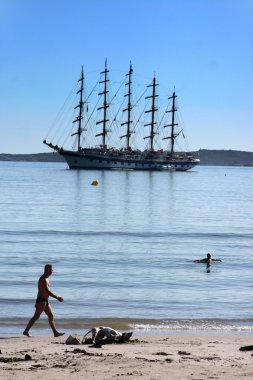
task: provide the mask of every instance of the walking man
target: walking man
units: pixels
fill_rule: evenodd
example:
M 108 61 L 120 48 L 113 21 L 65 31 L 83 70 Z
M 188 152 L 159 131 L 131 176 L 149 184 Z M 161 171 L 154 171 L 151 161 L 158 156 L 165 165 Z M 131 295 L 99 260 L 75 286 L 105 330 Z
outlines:
M 56 299 L 60 302 L 64 302 L 63 298 L 56 295 L 50 290 L 49 278 L 53 272 L 53 268 L 51 264 L 46 264 L 44 270 L 44 274 L 39 278 L 38 283 L 38 293 L 35 306 L 36 310 L 33 316 L 28 323 L 26 328 L 22 334 L 31 337 L 29 331 L 34 324 L 40 317 L 43 311 L 45 312 L 48 317 L 49 324 L 52 330 L 55 337 L 59 337 L 65 334 L 60 332 L 56 329 L 54 318 L 51 307 L 49 303 L 49 297 L 52 297 Z

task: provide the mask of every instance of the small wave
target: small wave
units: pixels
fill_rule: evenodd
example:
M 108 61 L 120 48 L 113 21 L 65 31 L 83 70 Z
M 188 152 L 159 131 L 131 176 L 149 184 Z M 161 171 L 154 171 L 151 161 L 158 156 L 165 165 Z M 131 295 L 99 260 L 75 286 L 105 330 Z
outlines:
M 136 330 L 146 331 L 147 333 L 150 331 L 177 332 L 175 331 L 196 332 L 205 332 L 209 331 L 224 332 L 253 332 L 253 321 L 228 321 L 218 322 L 210 320 L 208 321 L 190 321 L 171 321 L 159 324 L 149 324 L 141 323 L 133 324 L 133 328 Z
M 138 237 L 142 238 L 171 237 L 186 237 L 193 238 L 191 237 L 200 238 L 224 238 L 228 239 L 241 238 L 253 238 L 253 233 L 246 233 L 242 234 L 238 233 L 233 233 L 203 232 L 198 233 L 180 232 L 160 232 L 148 231 L 144 232 L 118 231 L 81 231 L 59 230 L 6 230 L 2 229 L 0 232 L 0 236 L 3 235 L 17 235 L 15 236 L 26 235 L 32 236 L 34 235 L 43 236 L 47 235 L 70 236 L 90 236 L 88 237 L 97 236 L 115 236 Z
M 150 333 L 167 332 L 175 332 L 179 331 L 184 332 L 232 332 L 253 332 L 253 319 L 201 319 L 167 320 L 145 319 L 117 318 L 109 318 L 57 318 L 57 323 L 62 329 L 80 331 L 84 332 L 95 326 L 109 326 L 122 331 L 132 330 L 133 331 L 150 334 Z M 19 317 L 6 318 L 2 317 L 0 320 L 0 332 L 11 328 L 14 332 L 25 326 L 28 320 L 27 318 Z M 42 329 L 48 329 L 48 323 L 46 319 L 41 319 L 36 324 L 37 328 Z

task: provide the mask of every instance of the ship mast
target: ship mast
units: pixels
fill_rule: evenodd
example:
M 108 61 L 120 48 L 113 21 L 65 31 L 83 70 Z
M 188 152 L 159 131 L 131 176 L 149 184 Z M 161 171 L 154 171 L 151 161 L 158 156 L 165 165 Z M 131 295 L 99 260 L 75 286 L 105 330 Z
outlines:
M 150 124 L 150 135 L 143 138 L 145 139 L 149 138 L 150 140 L 150 150 L 153 151 L 153 147 L 154 137 L 157 133 L 154 129 L 156 123 L 158 122 L 155 122 L 155 113 L 158 109 L 155 104 L 155 98 L 159 96 L 156 93 L 156 86 L 158 86 L 157 82 L 156 84 L 156 79 L 154 76 L 152 84 L 147 86 L 148 87 L 152 87 L 152 95 L 144 98 L 147 99 L 151 98 L 152 102 L 151 109 L 144 112 L 146 113 L 150 113 L 151 111 L 151 122 L 147 124 L 143 125 L 145 126 L 149 126 Z
M 103 124 L 103 128 L 102 132 L 96 135 L 96 137 L 98 136 L 102 136 L 102 149 L 105 150 L 106 150 L 106 136 L 109 131 L 106 127 L 107 126 L 107 122 L 109 121 L 107 113 L 107 109 L 109 108 L 109 104 L 107 101 L 107 95 L 109 92 L 107 88 L 107 84 L 109 81 L 108 76 L 109 70 L 107 70 L 107 59 L 105 62 L 105 70 L 100 74 L 104 74 L 104 80 L 103 80 L 98 83 L 104 83 L 104 90 L 97 95 L 103 95 L 104 97 L 103 105 L 97 109 L 99 110 L 103 109 L 103 120 L 98 121 L 96 124 L 104 123 Z
M 127 142 L 126 146 L 128 151 L 129 149 L 130 151 L 130 138 L 133 131 L 131 131 L 131 126 L 132 122 L 131 117 L 131 111 L 133 107 L 132 104 L 132 74 L 133 72 L 132 65 L 130 62 L 130 67 L 129 71 L 127 75 L 128 76 L 128 80 L 126 84 L 125 84 L 128 88 L 128 92 L 123 96 L 128 97 L 127 107 L 124 110 L 123 108 L 123 112 L 126 112 L 127 110 L 127 121 L 120 124 L 123 125 L 127 125 L 127 131 L 125 135 L 119 137 L 122 138 L 126 137 Z
M 80 93 L 79 103 L 75 108 L 75 109 L 79 108 L 79 114 L 73 122 L 74 123 L 78 122 L 78 128 L 76 132 L 70 135 L 72 136 L 77 135 L 78 141 L 77 148 L 79 152 L 81 149 L 80 141 L 82 132 L 85 130 L 83 128 L 82 130 L 83 111 L 83 107 L 84 103 L 83 100 L 84 82 L 84 76 L 83 67 L 82 65 L 81 78 L 77 81 L 80 82 L 80 88 L 77 92 L 78 95 Z
M 172 116 L 171 120 L 171 124 L 165 125 L 164 128 L 169 127 L 171 127 L 171 132 L 170 136 L 163 138 L 164 140 L 166 139 L 170 139 L 171 141 L 171 155 L 175 154 L 174 153 L 174 142 L 178 134 L 175 133 L 175 126 L 179 125 L 176 123 L 175 122 L 175 112 L 177 111 L 175 103 L 177 102 L 175 102 L 177 95 L 176 97 L 175 91 L 174 91 L 171 97 L 168 98 L 168 100 L 172 99 L 172 109 L 165 112 L 171 112 Z

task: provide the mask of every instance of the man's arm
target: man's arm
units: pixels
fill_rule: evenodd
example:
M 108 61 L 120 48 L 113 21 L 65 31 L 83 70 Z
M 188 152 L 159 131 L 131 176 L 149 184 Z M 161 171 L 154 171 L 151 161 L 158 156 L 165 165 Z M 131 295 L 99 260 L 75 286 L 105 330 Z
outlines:
M 50 297 L 57 299 L 58 301 L 63 302 L 63 298 L 56 295 L 50 290 L 49 281 L 45 279 L 45 285 L 47 293 Z

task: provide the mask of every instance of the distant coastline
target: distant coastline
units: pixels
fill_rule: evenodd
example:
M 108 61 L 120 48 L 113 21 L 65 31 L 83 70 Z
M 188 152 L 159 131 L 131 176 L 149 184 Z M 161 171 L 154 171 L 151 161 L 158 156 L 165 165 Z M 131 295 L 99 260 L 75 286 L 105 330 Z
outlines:
M 196 154 L 200 159 L 200 165 L 230 166 L 244 166 L 253 167 L 253 152 L 249 152 L 232 150 L 212 150 L 202 149 L 192 153 Z M 0 161 L 16 161 L 39 162 L 65 162 L 63 158 L 57 153 L 46 153 L 24 154 L 8 154 L 2 153 L 0 156 Z

